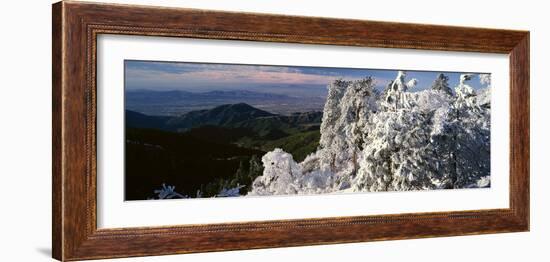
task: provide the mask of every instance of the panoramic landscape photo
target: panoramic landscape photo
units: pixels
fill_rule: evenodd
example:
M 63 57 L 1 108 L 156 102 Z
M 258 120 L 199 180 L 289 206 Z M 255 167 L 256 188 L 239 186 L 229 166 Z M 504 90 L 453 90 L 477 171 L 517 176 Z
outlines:
M 125 200 L 137 200 L 315 194 L 479 188 L 490 187 L 491 74 L 476 72 L 449 72 L 318 67 L 255 65 L 124 60 L 125 135 Z

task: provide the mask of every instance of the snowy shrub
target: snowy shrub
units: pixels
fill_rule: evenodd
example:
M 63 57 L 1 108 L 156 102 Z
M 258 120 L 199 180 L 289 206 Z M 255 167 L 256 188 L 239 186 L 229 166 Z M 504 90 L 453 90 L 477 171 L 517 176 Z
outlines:
M 175 186 L 173 186 L 167 185 L 163 183 L 162 186 L 162 188 L 157 190 L 154 190 L 154 193 L 157 195 L 151 199 L 164 199 L 183 198 L 187 198 L 187 197 L 176 192 L 175 191 Z
M 230 188 L 224 188 L 215 196 L 220 197 L 229 197 L 240 196 L 240 189 L 246 186 L 244 185 L 237 185 L 236 187 Z
M 294 194 L 298 192 L 295 184 L 297 177 L 302 175 L 300 166 L 294 161 L 292 155 L 283 151 L 284 150 L 278 148 L 270 152 L 269 152 L 262 157 L 262 160 L 264 167 L 263 175 L 256 178 L 252 185 L 252 190 L 248 195 L 261 195 L 284 194 Z

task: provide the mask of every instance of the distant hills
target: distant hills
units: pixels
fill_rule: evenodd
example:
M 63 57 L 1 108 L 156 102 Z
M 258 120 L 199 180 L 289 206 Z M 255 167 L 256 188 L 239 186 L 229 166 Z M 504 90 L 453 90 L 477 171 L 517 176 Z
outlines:
M 169 131 L 175 131 L 182 132 L 203 126 L 214 126 L 230 128 L 241 128 L 253 130 L 263 136 L 273 130 L 282 131 L 293 129 L 306 129 L 313 125 L 320 125 L 322 117 L 322 112 L 314 112 L 294 113 L 288 116 L 274 114 L 251 106 L 245 103 L 220 105 L 211 109 L 193 111 L 177 116 L 151 116 L 129 110 L 125 110 L 126 126 L 130 128 L 151 128 Z
M 207 110 L 192 111 L 177 117 L 174 117 L 167 121 L 167 125 L 175 127 L 179 129 L 186 129 L 198 126 L 207 125 L 228 126 L 232 126 L 240 122 L 246 121 L 262 117 L 270 117 L 276 115 L 265 111 L 261 110 L 244 103 L 240 103 L 234 104 L 223 105 Z
M 166 122 L 170 120 L 171 117 L 161 116 L 152 116 L 146 115 L 141 113 L 128 110 L 125 110 L 125 125 L 128 127 L 145 128 L 149 128 L 165 130 L 167 129 Z
M 288 99 L 293 98 L 286 95 L 267 93 L 263 93 L 244 90 L 218 91 L 198 92 L 192 92 L 177 90 L 159 91 L 153 90 L 141 89 L 139 90 L 127 90 L 125 93 L 126 101 L 132 103 L 136 102 L 157 103 L 162 103 L 185 100 L 200 100 L 223 99 L 236 99 L 240 100 L 253 98 L 254 99 Z
M 246 103 L 260 109 L 281 114 L 289 114 L 293 112 L 321 111 L 324 105 L 325 100 L 322 96 L 302 97 L 296 97 L 280 94 L 256 92 L 245 90 L 212 91 L 204 92 L 192 92 L 176 90 L 167 91 L 145 90 L 125 90 L 125 107 L 130 110 L 144 113 L 152 115 L 176 115 L 187 112 L 205 109 L 227 104 Z

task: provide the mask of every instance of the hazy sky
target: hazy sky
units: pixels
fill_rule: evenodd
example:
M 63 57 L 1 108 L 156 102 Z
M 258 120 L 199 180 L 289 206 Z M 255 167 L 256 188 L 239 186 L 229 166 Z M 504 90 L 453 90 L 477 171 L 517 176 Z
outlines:
M 340 68 L 318 67 L 286 66 L 243 65 L 237 64 L 194 63 L 178 62 L 162 62 L 125 60 L 125 88 L 129 90 L 141 89 L 162 90 L 179 90 L 195 92 L 203 92 L 215 90 L 247 90 L 270 93 L 280 93 L 293 96 L 314 95 L 322 95 L 326 93 L 326 87 L 328 83 L 338 78 L 349 80 L 360 79 L 370 75 L 375 79 L 377 87 L 381 89 L 386 86 L 389 81 L 395 79 L 398 69 L 392 70 Z M 430 87 L 437 75 L 441 72 L 425 71 L 407 71 L 407 80 L 414 78 L 418 79 L 418 85 L 412 91 L 419 91 Z M 449 84 L 453 88 L 459 83 L 460 72 L 442 72 L 449 77 Z M 479 78 L 475 77 L 468 84 L 477 89 L 484 87 L 480 84 Z

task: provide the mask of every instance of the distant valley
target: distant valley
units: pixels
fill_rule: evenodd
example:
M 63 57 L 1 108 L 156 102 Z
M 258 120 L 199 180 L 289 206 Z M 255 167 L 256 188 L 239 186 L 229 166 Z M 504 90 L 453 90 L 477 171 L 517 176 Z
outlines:
M 297 97 L 280 94 L 266 93 L 243 90 L 215 91 L 203 92 L 194 92 L 174 90 L 170 91 L 163 91 L 147 90 L 125 90 L 125 108 L 134 111 L 152 115 L 173 116 L 197 110 L 208 109 L 217 106 L 227 104 L 246 103 L 256 108 L 270 112 L 283 115 L 289 115 L 295 112 L 322 111 L 325 101 L 323 96 Z
M 245 186 L 242 190 L 246 191 L 255 177 L 261 174 L 263 168 L 260 161 L 264 153 L 279 147 L 292 153 L 297 161 L 301 161 L 309 154 L 317 149 L 319 143 L 322 112 L 318 111 L 295 113 L 284 115 L 268 112 L 245 103 L 219 105 L 209 109 L 197 110 L 173 116 L 161 116 L 149 115 L 129 110 L 125 110 L 127 185 L 126 200 L 145 199 L 151 195 L 152 191 L 151 185 L 159 185 L 164 182 L 176 186 L 179 191 L 191 196 L 199 190 L 203 196 L 213 196 L 222 188 L 239 184 Z

